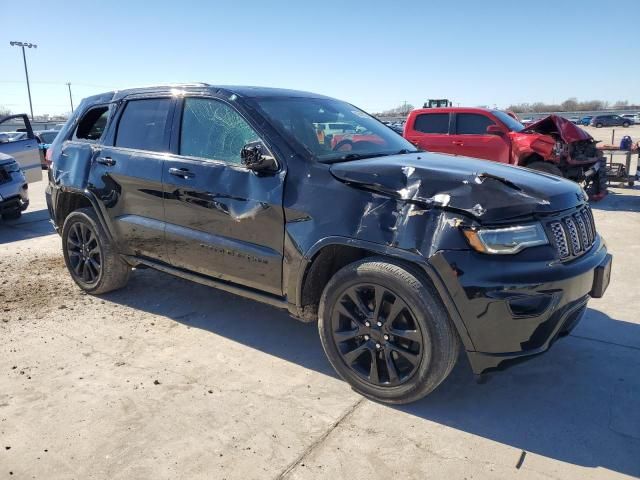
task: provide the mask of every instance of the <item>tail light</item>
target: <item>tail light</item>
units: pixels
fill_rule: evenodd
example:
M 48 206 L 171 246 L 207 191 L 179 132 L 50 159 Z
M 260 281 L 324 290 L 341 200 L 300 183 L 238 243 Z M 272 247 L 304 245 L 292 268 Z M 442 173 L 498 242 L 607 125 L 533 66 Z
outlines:
M 48 148 L 45 155 L 45 162 L 48 167 L 51 167 L 53 162 L 52 157 L 52 148 Z

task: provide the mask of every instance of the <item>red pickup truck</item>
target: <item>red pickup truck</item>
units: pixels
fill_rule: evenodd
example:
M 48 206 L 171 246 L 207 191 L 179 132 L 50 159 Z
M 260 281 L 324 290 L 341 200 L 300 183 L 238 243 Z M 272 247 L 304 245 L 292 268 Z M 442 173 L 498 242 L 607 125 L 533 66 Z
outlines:
M 596 198 L 606 193 L 606 177 L 604 171 L 602 154 L 596 148 L 596 141 L 586 132 L 562 117 L 550 115 L 526 127 L 504 111 L 479 108 L 451 108 L 423 108 L 410 112 L 404 128 L 404 137 L 418 147 L 424 150 L 478 158 L 526 167 L 584 182 L 590 196 Z

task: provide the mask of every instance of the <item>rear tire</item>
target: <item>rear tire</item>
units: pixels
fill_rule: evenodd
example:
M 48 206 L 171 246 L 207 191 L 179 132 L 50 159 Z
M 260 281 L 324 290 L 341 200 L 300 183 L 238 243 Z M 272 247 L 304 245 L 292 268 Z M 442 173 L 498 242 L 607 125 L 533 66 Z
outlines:
M 84 208 L 72 212 L 65 220 L 62 231 L 62 244 L 65 263 L 73 279 L 78 286 L 85 291 L 92 294 L 103 294 L 123 287 L 127 284 L 131 269 L 122 259 L 108 239 L 94 210 L 90 208 Z
M 597 128 L 602 128 L 603 124 L 601 123 L 596 123 L 595 126 Z
M 537 161 L 527 165 L 527 168 L 538 171 L 558 176 L 563 177 L 562 171 L 558 167 L 552 163 L 543 161 Z
M 625 122 L 621 125 L 625 128 L 627 128 L 631 125 L 630 124 L 629 122 Z
M 367 258 L 344 267 L 333 276 L 324 289 L 319 306 L 319 334 L 325 353 L 337 373 L 359 393 L 374 400 L 391 404 L 404 404 L 420 399 L 435 389 L 449 374 L 455 365 L 460 347 L 459 337 L 436 291 L 422 275 L 410 268 L 383 258 Z

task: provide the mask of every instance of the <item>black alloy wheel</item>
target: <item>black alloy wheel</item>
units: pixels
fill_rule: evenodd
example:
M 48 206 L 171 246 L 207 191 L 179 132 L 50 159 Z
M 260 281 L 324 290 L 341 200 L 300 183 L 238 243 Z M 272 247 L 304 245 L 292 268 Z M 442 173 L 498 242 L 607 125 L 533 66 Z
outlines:
M 342 294 L 332 313 L 332 335 L 344 363 L 365 381 L 376 386 L 393 387 L 404 383 L 413 376 L 421 362 L 424 354 L 423 338 L 419 324 L 405 301 L 389 288 L 374 284 L 356 284 L 346 289 Z
M 72 212 L 66 217 L 61 233 L 63 254 L 66 266 L 76 284 L 85 291 L 92 294 L 102 294 L 124 287 L 127 283 L 132 269 L 119 254 L 102 227 L 99 218 L 92 208 L 83 208 Z
M 358 392 L 377 401 L 393 404 L 407 403 L 423 397 L 435 389 L 448 376 L 456 362 L 460 348 L 460 338 L 438 294 L 428 278 L 417 267 L 388 258 L 371 256 L 344 266 L 333 275 L 323 290 L 318 307 L 318 329 L 323 348 L 336 372 Z
M 96 234 L 88 224 L 78 221 L 71 225 L 66 241 L 66 248 L 69 261 L 69 266 L 76 278 L 88 286 L 93 285 L 98 281 L 102 272 L 102 252 Z

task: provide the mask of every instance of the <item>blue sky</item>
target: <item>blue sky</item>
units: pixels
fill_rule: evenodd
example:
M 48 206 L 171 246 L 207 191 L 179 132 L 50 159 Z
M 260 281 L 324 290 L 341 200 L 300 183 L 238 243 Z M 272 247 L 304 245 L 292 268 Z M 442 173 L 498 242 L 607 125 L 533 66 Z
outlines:
M 165 82 L 204 81 L 215 84 L 242 84 L 285 87 L 313 91 L 344 99 L 369 111 L 391 108 L 405 101 L 419 106 L 428 98 L 449 98 L 462 105 L 498 105 L 536 101 L 559 102 L 567 98 L 640 101 L 640 28 L 640 0 L 566 0 L 494 1 L 456 0 L 433 2 L 427 0 L 347 1 L 169 1 L 29 1 L 29 13 L 6 0 L 1 0 L 2 26 L 0 33 L 0 103 L 15 112 L 29 111 L 21 55 L 8 41 L 15 40 L 37 43 L 39 48 L 27 51 L 35 113 L 58 113 L 70 110 L 65 82 L 71 81 L 76 104 L 84 96 L 115 88 Z M 631 20 L 627 26 L 619 20 Z

